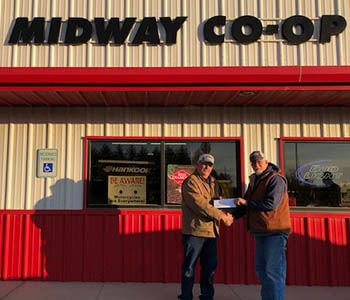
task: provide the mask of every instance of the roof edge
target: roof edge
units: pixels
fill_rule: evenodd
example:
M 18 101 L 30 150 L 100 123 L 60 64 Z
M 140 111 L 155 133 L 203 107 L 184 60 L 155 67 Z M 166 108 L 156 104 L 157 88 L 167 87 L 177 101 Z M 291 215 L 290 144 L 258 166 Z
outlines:
M 339 86 L 350 86 L 350 66 L 291 66 L 261 67 L 253 67 L 131 67 L 115 67 L 108 68 L 92 67 L 0 67 L 0 90 L 31 89 L 35 86 L 50 90 L 57 88 L 77 89 L 92 88 L 96 90 L 100 89 L 121 88 L 132 90 L 136 88 L 152 89 L 159 88 L 171 90 L 181 88 L 190 90 L 195 89 L 223 89 L 237 86 L 268 87 L 282 89 L 285 85 L 292 89 L 304 86 L 315 86 L 315 90 L 327 84 L 331 90 Z

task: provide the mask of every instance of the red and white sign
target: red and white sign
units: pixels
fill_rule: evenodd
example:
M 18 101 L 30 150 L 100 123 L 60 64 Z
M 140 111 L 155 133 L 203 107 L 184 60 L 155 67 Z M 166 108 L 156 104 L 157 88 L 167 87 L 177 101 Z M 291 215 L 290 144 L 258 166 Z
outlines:
M 191 174 L 189 173 L 184 170 L 180 170 L 175 172 L 170 175 L 170 179 L 175 181 L 178 185 L 182 185 L 183 181 Z
M 167 176 L 167 203 L 174 203 L 181 204 L 182 200 L 181 189 L 181 187 L 184 181 L 188 176 L 194 172 L 195 168 L 193 165 L 176 165 L 170 164 L 168 165 Z

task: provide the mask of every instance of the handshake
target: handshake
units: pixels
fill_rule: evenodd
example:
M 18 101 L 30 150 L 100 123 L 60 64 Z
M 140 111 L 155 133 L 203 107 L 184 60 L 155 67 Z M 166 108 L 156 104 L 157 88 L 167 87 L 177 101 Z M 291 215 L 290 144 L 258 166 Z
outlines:
M 231 226 L 233 222 L 233 220 L 234 220 L 232 215 L 229 213 L 225 213 L 225 216 L 221 218 L 221 219 L 226 226 Z

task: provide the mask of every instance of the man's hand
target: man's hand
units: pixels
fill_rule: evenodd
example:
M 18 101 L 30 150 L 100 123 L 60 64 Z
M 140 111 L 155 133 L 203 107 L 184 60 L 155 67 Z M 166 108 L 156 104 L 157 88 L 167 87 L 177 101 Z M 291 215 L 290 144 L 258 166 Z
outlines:
M 244 199 L 239 197 L 238 199 L 237 197 L 235 202 L 237 206 L 246 206 L 247 204 L 247 200 Z
M 223 216 L 222 220 L 226 226 L 231 226 L 233 222 L 233 216 L 231 214 L 227 213 L 226 213 L 224 217 Z

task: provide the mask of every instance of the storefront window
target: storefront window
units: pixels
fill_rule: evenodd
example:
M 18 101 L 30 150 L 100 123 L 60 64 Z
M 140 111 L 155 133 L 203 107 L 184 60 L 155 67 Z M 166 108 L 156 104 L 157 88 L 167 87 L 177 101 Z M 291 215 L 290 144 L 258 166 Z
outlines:
M 295 206 L 320 207 L 350 207 L 350 162 L 349 158 L 350 148 L 350 141 L 285 141 L 284 146 L 284 155 L 285 175 L 288 181 L 288 187 L 290 199 L 290 205 Z
M 211 153 L 216 160 L 212 175 L 219 181 L 221 194 L 226 197 L 237 197 L 240 193 L 240 174 L 238 141 L 192 141 L 187 140 L 181 141 L 152 141 L 136 140 L 132 141 L 112 140 L 89 140 L 89 149 L 87 203 L 88 207 L 104 207 L 177 206 L 181 204 L 181 185 L 184 179 L 194 171 L 194 165 L 201 153 Z

